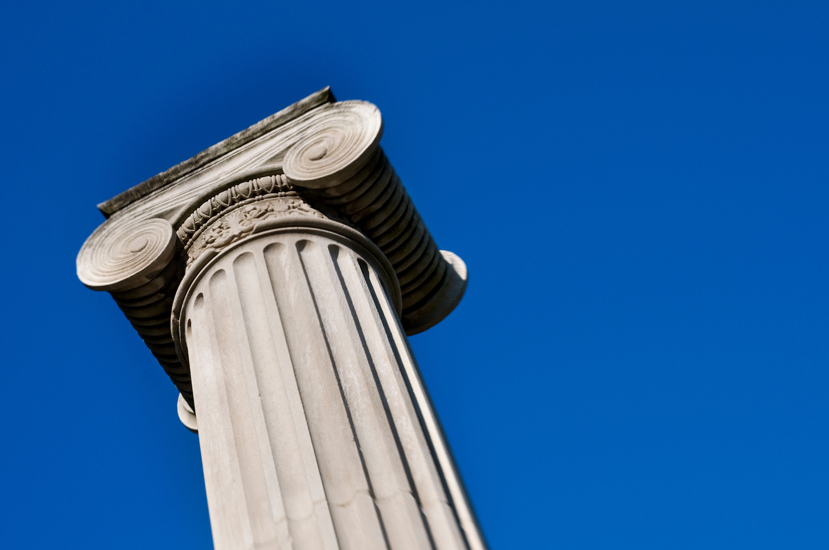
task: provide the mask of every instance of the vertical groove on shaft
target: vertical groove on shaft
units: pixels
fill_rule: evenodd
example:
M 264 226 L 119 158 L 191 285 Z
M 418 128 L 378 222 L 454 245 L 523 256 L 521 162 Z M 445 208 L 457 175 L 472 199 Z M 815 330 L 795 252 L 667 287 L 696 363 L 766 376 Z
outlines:
M 297 244 L 297 249 L 314 305 L 317 319 L 324 337 L 335 380 L 339 391 L 363 472 L 368 494 L 371 500 L 386 547 L 390 546 L 372 483 L 369 461 L 373 462 L 373 456 L 366 457 L 366 451 L 371 455 L 376 448 L 375 442 L 380 435 L 378 430 L 365 429 L 365 420 L 362 414 L 355 420 L 353 407 L 354 399 L 348 398 L 358 392 L 360 383 L 354 358 L 354 342 L 349 339 L 349 330 L 340 322 L 344 303 L 335 295 L 330 278 L 330 261 L 325 255 L 324 247 L 311 240 L 299 240 Z M 358 406 L 368 399 L 365 395 L 358 395 Z M 360 445 L 360 438 L 369 443 L 364 447 Z
M 406 450 L 414 484 L 418 491 L 421 507 L 429 522 L 437 548 L 466 548 L 467 544 L 459 530 L 455 510 L 447 496 L 441 474 L 436 467 L 422 424 L 422 415 L 415 407 L 417 402 L 412 397 L 410 387 L 404 374 L 403 351 L 395 340 L 387 323 L 390 306 L 381 284 L 363 261 L 359 266 L 371 303 L 377 313 L 373 317 L 374 323 L 364 325 L 365 332 L 378 342 L 377 358 L 382 356 L 384 369 L 379 369 L 382 386 L 387 395 L 394 396 L 389 402 L 394 404 L 394 421 L 401 435 L 401 442 Z
M 483 550 L 470 511 L 399 322 L 377 270 L 360 248 L 333 234 L 296 231 L 250 240 L 223 252 L 195 285 L 184 314 L 187 347 L 189 351 L 209 505 L 216 550 L 295 549 L 320 550 Z
M 314 476 L 316 468 L 306 470 L 303 466 L 304 460 L 316 465 L 313 449 L 304 448 L 297 433 L 308 434 L 295 385 L 283 380 L 280 365 L 290 365 L 290 359 L 277 351 L 278 338 L 274 338 L 271 322 L 280 323 L 278 313 L 269 314 L 268 305 L 274 305 L 272 290 L 269 299 L 261 299 L 269 295 L 264 284 L 267 280 L 267 272 L 263 274 L 253 254 L 246 251 L 234 259 L 233 266 L 251 357 L 253 378 L 251 388 L 257 390 L 248 397 L 261 406 L 255 422 L 262 425 L 259 443 L 262 448 L 262 455 L 271 470 L 267 475 L 271 493 L 275 495 L 280 515 L 275 508 L 274 521 L 279 522 L 286 516 L 290 533 L 279 533 L 284 548 L 291 548 L 291 540 L 297 548 L 336 548 L 336 541 L 324 497 L 315 499 L 313 494 Z M 322 506 L 321 514 L 316 509 L 318 503 Z M 298 405 L 300 411 L 290 410 Z M 289 401 L 288 393 L 294 393 Z M 271 473 L 276 477 L 271 482 Z
M 231 426 L 237 442 L 237 458 L 239 464 L 241 481 L 249 515 L 254 548 L 272 547 L 278 539 L 283 541 L 290 540 L 284 524 L 284 515 L 270 452 L 263 452 L 262 446 L 268 446 L 268 439 L 264 424 L 260 401 L 256 398 L 258 391 L 250 355 L 250 347 L 245 336 L 243 314 L 238 300 L 234 295 L 236 286 L 231 273 L 221 269 L 210 278 L 209 286 L 213 300 L 212 309 L 216 338 L 216 344 L 219 348 Z M 255 450 L 259 452 L 238 452 L 241 448 Z
M 386 547 L 385 538 L 369 490 L 353 433 L 337 382 L 325 333 L 316 314 L 316 305 L 309 279 L 320 276 L 314 264 L 308 266 L 302 262 L 301 254 L 306 257 L 319 247 L 314 243 L 303 239 L 294 250 L 284 246 L 265 248 L 265 259 L 279 310 L 292 321 L 285 325 L 285 335 L 319 467 L 337 535 L 341 547 L 357 550 Z
M 442 429 L 433 408 L 425 386 L 403 330 L 393 314 L 394 310 L 382 288 L 382 284 L 373 272 L 366 270 L 366 275 L 375 291 L 373 294 L 382 313 L 380 317 L 386 327 L 389 339 L 395 349 L 400 366 L 400 372 L 403 376 L 410 393 L 412 401 L 417 406 L 419 418 L 427 435 L 426 440 L 433 456 L 431 462 L 438 467 L 443 488 L 450 500 L 449 505 L 462 529 L 462 535 L 471 550 L 486 550 L 486 546 L 480 533 L 474 514 L 466 496 L 466 492 L 458 475 L 454 460 L 446 443 Z M 427 485 L 435 487 L 432 483 Z
M 274 320 L 272 331 L 273 340 L 278 350 L 277 366 L 281 378 L 271 379 L 275 385 L 281 380 L 286 392 L 292 419 L 297 436 L 297 447 L 290 446 L 277 448 L 273 451 L 280 454 L 282 460 L 298 475 L 304 469 L 309 495 L 312 500 L 314 512 L 323 542 L 322 548 L 339 548 L 331 511 L 326 496 L 320 469 L 311 435 L 311 430 L 303 405 L 294 365 L 287 339 L 287 329 L 293 322 L 290 310 L 278 309 L 276 293 L 266 260 L 267 249 L 259 254 L 259 269 L 263 295 L 263 301 L 269 313 L 269 318 Z M 271 253 L 278 256 L 278 250 L 285 246 L 280 243 L 273 243 Z M 277 406 L 278 393 L 268 400 Z
M 253 542 L 238 459 L 236 437 L 231 425 L 225 421 L 231 416 L 224 383 L 220 353 L 216 348 L 216 333 L 209 301 L 213 296 L 205 297 L 206 291 L 196 295 L 190 323 L 197 328 L 192 331 L 194 338 L 191 344 L 196 354 L 192 359 L 205 367 L 199 377 L 194 377 L 194 394 L 199 402 L 210 403 L 211 407 L 203 407 L 198 410 L 203 426 L 199 439 L 203 458 L 207 494 L 222 494 L 222 499 L 208 499 L 209 509 L 214 536 L 214 544 L 217 549 L 252 548 Z
M 342 268 L 355 261 L 352 256 L 338 246 L 331 244 L 328 249 L 329 280 L 320 282 L 320 301 L 335 307 L 321 307 L 320 312 L 326 326 L 349 337 L 339 339 L 350 344 L 333 348 L 336 366 L 342 380 L 347 405 L 353 418 L 359 440 L 371 442 L 361 448 L 375 500 L 384 522 L 388 527 L 391 547 L 403 549 L 426 548 L 431 544 L 410 487 L 396 441 L 393 426 L 389 422 L 386 407 L 374 376 L 371 354 L 367 349 L 361 331 L 359 316 L 355 310 Z M 346 270 L 345 275 L 353 285 L 353 270 Z

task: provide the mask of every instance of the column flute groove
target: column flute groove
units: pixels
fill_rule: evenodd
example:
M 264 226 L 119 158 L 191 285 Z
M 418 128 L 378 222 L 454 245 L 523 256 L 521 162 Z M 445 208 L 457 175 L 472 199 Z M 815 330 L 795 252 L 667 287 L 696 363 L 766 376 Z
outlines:
M 285 337 L 281 312 L 278 310 L 275 293 L 263 255 L 247 256 L 253 258 L 258 287 L 253 287 L 246 301 L 252 311 L 247 328 L 253 340 L 263 408 L 266 417 L 275 419 L 267 424 L 278 477 L 285 492 L 291 495 L 285 502 L 293 536 L 298 548 L 337 548 L 336 536 L 317 465 L 317 461 L 294 372 L 293 364 Z M 255 288 L 260 288 L 262 300 L 256 300 Z M 274 249 L 283 246 L 280 242 L 270 245 Z
M 340 543 L 345 548 L 383 548 L 385 539 L 369 489 L 348 416 L 335 373 L 325 333 L 317 313 L 307 268 L 302 260 L 297 240 L 289 239 L 289 243 L 276 249 L 269 247 L 265 249 L 265 259 L 280 311 L 287 311 L 291 321 L 286 327 L 286 336 L 304 409 L 310 429 L 325 494 L 329 504 L 335 529 Z M 348 530 L 350 524 L 364 525 L 360 531 Z
M 347 252 L 334 245 L 328 245 L 331 280 L 327 287 L 333 295 L 328 297 L 328 303 L 338 302 L 342 304 L 336 312 L 344 330 L 348 331 L 351 345 L 344 347 L 337 365 L 343 374 L 352 376 L 352 383 L 345 395 L 353 416 L 359 420 L 359 439 L 372 442 L 362 451 L 366 461 L 367 475 L 384 522 L 390 526 L 389 532 L 395 547 L 404 548 L 421 548 L 430 546 L 431 540 L 405 472 L 404 457 L 399 453 L 393 424 L 390 420 L 382 392 L 373 374 L 372 356 L 366 348 L 362 333 L 360 317 L 353 307 L 348 284 L 342 275 L 340 263 L 349 264 L 355 261 Z
M 368 497 L 373 506 L 378 528 L 386 547 L 389 547 L 388 536 L 372 482 L 364 451 L 360 444 L 359 429 L 355 427 L 354 414 L 347 395 L 358 383 L 355 377 L 355 365 L 342 355 L 351 351 L 344 343 L 343 332 L 348 329 L 337 322 L 336 316 L 342 305 L 332 294 L 330 284 L 330 274 L 323 248 L 319 243 L 304 239 L 297 242 L 296 250 L 300 261 L 322 335 L 324 340 L 330 363 L 331 371 L 335 379 L 354 445 L 353 446 L 359 459 L 365 485 L 360 487 L 351 497 L 351 502 Z M 349 363 L 345 368 L 341 368 L 343 362 Z M 369 541 L 360 541 L 365 545 Z M 372 541 L 379 544 L 379 540 Z

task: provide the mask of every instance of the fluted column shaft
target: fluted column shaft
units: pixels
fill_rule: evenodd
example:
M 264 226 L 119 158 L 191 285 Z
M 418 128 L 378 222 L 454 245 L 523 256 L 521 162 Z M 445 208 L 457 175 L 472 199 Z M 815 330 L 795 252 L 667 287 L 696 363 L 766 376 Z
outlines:
M 189 359 L 210 514 L 216 550 L 265 548 L 344 549 L 438 549 L 485 548 L 393 304 L 393 288 L 378 251 L 339 232 L 313 227 L 284 227 L 263 232 L 230 245 L 185 280 L 180 321 L 184 349 Z

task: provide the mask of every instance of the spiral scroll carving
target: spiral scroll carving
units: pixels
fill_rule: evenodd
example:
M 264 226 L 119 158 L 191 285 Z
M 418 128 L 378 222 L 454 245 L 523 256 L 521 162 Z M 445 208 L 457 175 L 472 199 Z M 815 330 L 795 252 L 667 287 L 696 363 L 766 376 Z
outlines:
M 353 176 L 369 159 L 376 150 L 383 131 L 382 118 L 379 111 L 374 105 L 364 102 L 343 102 L 326 108 L 325 116 L 319 118 L 319 122 L 309 128 L 299 142 L 293 145 L 286 155 L 283 162 L 284 173 L 292 183 L 298 186 L 311 189 L 325 188 L 340 184 Z
M 177 239 L 175 232 L 168 221 L 158 218 L 146 220 L 141 220 L 128 226 L 103 226 L 88 239 L 77 258 L 77 272 L 80 279 L 86 286 L 95 290 L 118 291 L 136 288 L 146 283 L 163 270 L 174 256 Z
M 448 261 L 446 255 L 441 253 L 382 149 L 378 146 L 365 161 L 356 156 L 352 159 L 354 175 L 342 182 L 322 188 L 308 189 L 304 192 L 313 204 L 322 203 L 334 209 L 375 243 L 392 264 L 401 287 L 403 306 L 402 322 L 409 335 L 418 333 L 434 325 L 454 308 L 465 290 L 466 271 L 458 257 L 458 264 Z M 286 169 L 289 181 L 298 186 L 304 183 L 294 181 Z

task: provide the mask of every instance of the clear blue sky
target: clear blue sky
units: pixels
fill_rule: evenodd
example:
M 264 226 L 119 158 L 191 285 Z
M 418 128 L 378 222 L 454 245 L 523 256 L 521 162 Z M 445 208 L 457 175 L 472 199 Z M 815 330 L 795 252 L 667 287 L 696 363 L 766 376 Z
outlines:
M 211 545 L 198 442 L 175 417 L 176 391 L 108 295 L 86 290 L 75 277 L 75 255 L 88 234 L 104 220 L 94 206 L 328 84 L 340 99 L 368 99 L 381 109 L 386 125 L 384 147 L 440 246 L 463 256 L 471 272 L 467 296 L 446 322 L 411 340 L 492 548 L 634 549 L 829 548 L 829 31 L 827 2 L 512 2 L 484 3 L 172 2 L 137 2 L 6 2 L 0 10 L 2 155 L 4 200 L 0 393 L 0 548 L 205 549 Z

